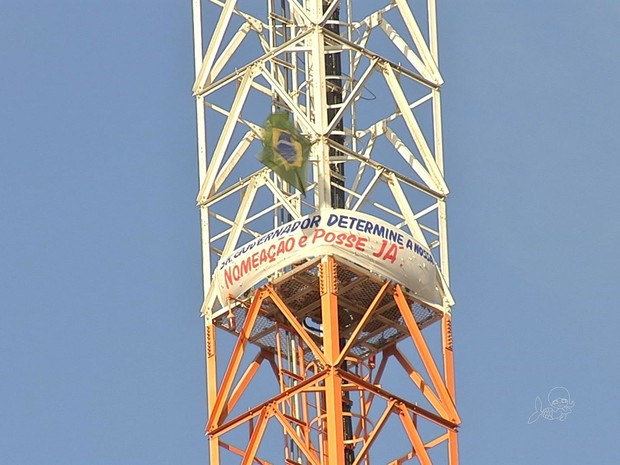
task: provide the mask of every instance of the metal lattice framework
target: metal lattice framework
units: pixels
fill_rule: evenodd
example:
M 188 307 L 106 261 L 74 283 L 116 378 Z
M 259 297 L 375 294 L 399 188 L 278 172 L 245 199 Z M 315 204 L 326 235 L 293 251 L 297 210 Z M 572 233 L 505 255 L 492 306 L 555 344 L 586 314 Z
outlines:
M 234 463 L 234 455 L 243 463 L 369 464 L 372 447 L 389 418 L 397 416 L 409 442 L 409 451 L 388 461 L 397 464 L 416 458 L 422 463 L 458 463 L 456 430 L 460 419 L 455 408 L 449 291 L 441 305 L 431 306 L 417 300 L 409 283 L 392 282 L 369 268 L 329 255 L 281 269 L 244 294 L 221 301 L 210 282 L 218 259 L 279 225 L 331 207 L 376 216 L 397 227 L 431 250 L 447 290 L 449 283 L 445 201 L 448 191 L 444 178 L 439 87 L 443 82 L 438 66 L 435 0 L 420 1 L 288 0 L 193 0 L 197 115 L 200 188 L 197 199 L 201 215 L 205 296 L 201 314 L 205 316 L 210 450 L 211 464 Z M 264 118 L 276 111 L 288 112 L 297 127 L 312 143 L 306 197 L 258 162 Z M 276 394 L 241 406 L 262 367 L 269 367 L 275 376 Z M 384 372 L 392 359 L 411 384 L 411 397 L 420 396 L 419 405 L 388 390 Z M 277 423 L 285 440 L 278 459 L 261 457 L 268 425 Z M 222 330 L 235 336 L 236 343 L 228 360 L 219 360 L 216 333 Z M 441 328 L 434 356 L 420 330 L 437 322 Z M 407 343 L 420 362 L 417 368 L 395 344 Z M 306 318 L 323 323 L 320 335 L 303 325 Z M 438 445 L 446 445 L 446 453 L 433 458 Z M 257 347 L 253 359 L 249 347 Z M 203 46 L 203 31 L 209 42 Z

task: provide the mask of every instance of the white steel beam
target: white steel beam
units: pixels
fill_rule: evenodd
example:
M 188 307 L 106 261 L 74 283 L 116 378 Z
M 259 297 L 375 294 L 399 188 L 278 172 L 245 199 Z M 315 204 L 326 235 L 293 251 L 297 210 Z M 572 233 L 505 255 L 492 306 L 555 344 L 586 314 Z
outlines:
M 398 107 L 410 132 L 424 162 L 430 174 L 438 186 L 445 186 L 442 175 L 433 154 L 419 125 L 407 101 L 407 99 L 394 72 L 393 68 L 388 62 L 384 66 L 384 75 Z
M 203 195 L 210 196 L 213 188 L 216 177 L 224 159 L 224 155 L 227 148 L 233 132 L 236 126 L 244 103 L 250 88 L 250 83 L 254 76 L 254 68 L 248 68 L 243 75 L 229 115 L 225 123 L 220 137 L 218 141 L 211 160 L 207 170 L 205 181 L 206 186 Z
M 216 55 L 220 47 L 234 9 L 237 2 L 237 0 L 226 0 L 226 1 L 212 35 L 206 52 L 201 71 L 202 75 L 207 77 L 205 83 L 210 84 L 211 69 L 215 61 Z
M 443 80 L 439 72 L 437 64 L 433 55 L 430 51 L 416 20 L 409 6 L 409 2 L 406 0 L 394 0 L 404 20 L 404 22 L 425 64 L 430 71 L 438 85 L 443 85 Z

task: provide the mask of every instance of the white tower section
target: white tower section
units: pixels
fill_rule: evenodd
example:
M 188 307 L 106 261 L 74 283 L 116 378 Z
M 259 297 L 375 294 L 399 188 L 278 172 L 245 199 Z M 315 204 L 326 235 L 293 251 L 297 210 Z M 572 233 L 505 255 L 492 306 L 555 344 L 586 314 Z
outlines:
M 245 377 L 234 391 L 227 375 L 219 386 L 215 355 L 215 329 L 219 327 L 247 338 L 241 329 L 235 328 L 233 306 L 252 297 L 260 287 L 290 273 L 293 265 L 280 256 L 283 266 L 250 282 L 239 293 L 223 290 L 217 285 L 218 263 L 236 250 L 284 224 L 316 215 L 340 214 L 357 220 L 340 225 L 353 233 L 370 233 L 358 221 L 370 218 L 380 219 L 414 242 L 401 244 L 401 270 L 375 270 L 373 260 L 345 257 L 361 270 L 403 287 L 407 298 L 418 303 L 415 321 L 420 329 L 440 320 L 442 369 L 432 371 L 424 351 L 422 358 L 437 390 L 431 401 L 444 420 L 445 435 L 428 443 L 427 448 L 446 441 L 450 465 L 457 465 L 456 430 L 458 419 L 454 406 L 449 279 L 446 216 L 447 185 L 444 179 L 440 90 L 443 80 L 439 70 L 435 0 L 193 0 L 196 77 L 192 92 L 196 95 L 200 186 L 197 201 L 201 214 L 205 296 L 201 311 L 205 318 L 210 416 L 223 417 L 225 408 L 218 399 L 219 391 L 228 388 L 235 397 Z M 306 196 L 285 182 L 258 161 L 265 118 L 275 112 L 287 112 L 299 131 L 313 143 L 308 163 Z M 413 333 L 418 338 L 417 329 L 395 318 L 396 332 L 383 331 L 381 342 L 362 341 L 357 345 L 360 362 Z M 361 438 L 354 456 L 329 460 L 324 458 L 337 452 L 326 438 L 324 455 L 316 463 L 369 463 L 362 456 L 374 439 L 373 433 Z M 416 287 L 417 279 L 406 266 L 427 267 L 437 270 L 434 295 Z M 219 438 L 227 426 L 211 419 L 211 464 L 219 464 Z M 403 423 L 413 438 L 417 412 L 392 403 L 390 409 L 402 408 Z M 350 381 L 345 380 L 333 386 L 334 397 L 325 397 L 339 408 L 339 394 Z M 414 439 L 410 458 L 417 455 L 423 464 L 431 461 Z M 247 450 L 239 452 L 249 464 L 256 453 L 253 434 Z M 291 438 L 302 428 L 301 416 L 291 410 L 287 418 L 297 418 L 300 425 L 285 429 Z M 408 365 L 409 376 L 427 396 L 417 372 Z M 320 458 L 319 449 L 299 449 Z M 335 423 L 325 426 L 328 432 L 340 427 Z M 303 463 L 291 455 L 290 463 Z
M 408 233 L 431 249 L 447 283 L 448 273 L 445 199 L 448 191 L 443 174 L 440 91 L 443 81 L 438 68 L 434 0 L 427 3 L 396 0 L 388 2 L 272 0 L 212 1 L 207 14 L 217 18 L 204 56 L 200 37 L 201 23 L 199 4 L 196 0 L 196 19 L 197 78 L 193 90 L 197 98 L 200 171 L 200 189 L 197 200 L 201 210 L 206 283 L 220 257 L 279 225 L 331 206 L 335 196 L 342 196 L 346 209 L 378 216 Z M 262 124 L 271 111 L 289 111 L 300 130 L 314 143 L 308 172 L 309 192 L 305 197 L 279 179 L 255 158 L 261 149 Z M 218 301 L 214 288 L 208 286 L 202 313 L 209 319 L 226 312 L 225 305 Z M 338 54 L 341 61 L 341 75 L 326 75 L 326 56 Z M 327 104 L 329 90 L 340 91 L 342 103 Z M 339 10 L 339 19 L 332 19 L 335 10 Z

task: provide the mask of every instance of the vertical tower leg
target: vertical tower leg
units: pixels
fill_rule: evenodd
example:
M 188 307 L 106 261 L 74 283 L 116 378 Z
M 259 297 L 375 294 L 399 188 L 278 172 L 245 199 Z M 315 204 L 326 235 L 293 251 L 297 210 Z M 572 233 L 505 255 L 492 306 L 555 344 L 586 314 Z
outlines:
M 444 377 L 446 381 L 446 385 L 448 392 L 451 397 L 453 402 L 456 403 L 456 397 L 454 373 L 454 361 L 453 348 L 452 327 L 451 314 L 447 314 L 443 316 L 442 325 L 442 336 L 444 360 Z M 448 441 L 449 465 L 459 465 L 458 452 L 458 437 L 456 431 L 450 431 Z
M 327 454 L 328 462 L 337 465 L 344 465 L 344 434 L 342 401 L 343 403 L 342 382 L 336 370 L 340 351 L 340 336 L 338 316 L 338 306 L 336 274 L 335 265 L 332 257 L 324 257 L 321 263 L 320 274 L 321 298 L 323 329 L 323 348 L 326 360 L 329 365 L 329 370 L 325 382 L 325 402 L 327 417 Z
M 208 414 L 209 418 L 212 416 L 215 402 L 217 397 L 217 383 L 212 381 L 217 379 L 216 338 L 216 327 L 205 319 L 206 362 L 208 409 Z M 220 464 L 220 446 L 218 436 L 210 437 L 209 446 L 210 463 L 216 464 Z

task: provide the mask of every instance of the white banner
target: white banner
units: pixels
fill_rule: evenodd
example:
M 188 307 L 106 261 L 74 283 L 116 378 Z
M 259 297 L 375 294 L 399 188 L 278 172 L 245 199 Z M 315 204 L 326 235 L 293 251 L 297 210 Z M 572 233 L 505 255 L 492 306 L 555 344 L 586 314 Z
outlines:
M 213 277 L 222 305 L 226 305 L 228 296 L 237 297 L 256 284 L 283 268 L 304 259 L 325 255 L 340 256 L 376 274 L 407 287 L 421 302 L 443 309 L 448 292 L 444 287 L 440 272 L 429 250 L 417 242 L 409 235 L 382 220 L 362 213 L 340 209 L 335 209 L 307 216 L 283 225 L 246 244 L 220 260 Z

